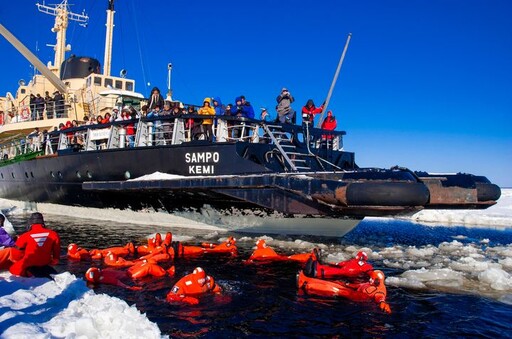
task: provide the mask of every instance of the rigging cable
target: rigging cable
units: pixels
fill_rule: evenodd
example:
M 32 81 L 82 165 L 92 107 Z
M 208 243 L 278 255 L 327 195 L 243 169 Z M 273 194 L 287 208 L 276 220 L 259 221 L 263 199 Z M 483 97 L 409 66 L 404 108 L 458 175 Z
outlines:
M 140 36 L 137 24 L 134 25 L 135 29 L 135 33 L 137 41 L 138 51 L 140 61 L 143 80 L 144 83 L 145 93 L 148 93 L 148 86 L 144 64 L 141 45 Z M 134 22 L 138 24 L 139 21 L 136 16 L 137 11 L 135 10 L 134 3 L 136 2 L 130 2 L 132 7 L 132 11 L 134 14 Z

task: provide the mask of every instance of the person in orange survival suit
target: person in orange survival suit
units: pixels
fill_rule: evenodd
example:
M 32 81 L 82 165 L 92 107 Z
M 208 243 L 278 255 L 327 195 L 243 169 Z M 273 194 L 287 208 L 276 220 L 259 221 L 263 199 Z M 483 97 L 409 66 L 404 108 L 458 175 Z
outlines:
M 12 274 L 20 276 L 26 276 L 39 275 L 34 272 L 44 271 L 48 265 L 56 265 L 59 261 L 61 247 L 60 238 L 55 231 L 45 228 L 45 223 L 42 213 L 36 212 L 30 215 L 28 231 L 20 236 L 16 242 L 16 247 L 23 252 L 22 258 L 14 263 L 9 269 Z M 49 271 L 55 271 L 52 267 Z M 44 275 L 49 277 L 48 273 Z
M 283 257 L 278 254 L 271 248 L 267 246 L 265 240 L 263 239 L 258 239 L 256 243 L 256 248 L 247 261 L 248 262 L 259 261 L 272 260 L 276 260 L 283 259 L 281 258 Z
M 233 256 L 237 256 L 238 251 L 236 245 L 236 240 L 234 237 L 230 236 L 226 241 L 220 244 L 206 243 L 202 243 L 200 246 L 204 248 L 206 253 L 229 253 Z
M 279 260 L 284 261 L 293 261 L 297 262 L 304 263 L 311 257 L 315 260 L 317 256 L 315 251 L 308 253 L 301 253 L 288 256 L 278 254 L 271 248 L 267 245 L 264 239 L 259 239 L 256 243 L 256 250 L 254 251 L 246 262 L 251 263 L 255 261 L 275 261 Z
M 132 290 L 141 290 L 142 288 L 138 286 L 130 286 L 122 282 L 121 279 L 129 277 L 128 276 L 127 272 L 110 269 L 100 269 L 95 267 L 91 267 L 86 271 L 85 276 L 86 280 L 94 284 L 98 284 L 100 283 L 117 286 Z
M 122 246 L 113 247 L 102 249 L 90 249 L 89 253 L 92 259 L 95 259 L 100 260 L 109 254 L 109 252 L 112 253 L 116 254 L 118 256 L 124 257 L 131 254 L 131 255 L 135 254 L 136 249 L 135 248 L 134 243 L 130 242 L 125 245 L 125 246 L 120 247 Z
M 137 262 L 132 266 L 128 269 L 127 273 L 133 279 L 141 279 L 148 276 L 157 277 L 161 277 L 167 274 L 170 276 L 174 276 L 175 270 L 175 265 L 172 266 L 167 270 L 158 265 L 157 261 L 152 259 L 147 260 L 142 260 Z
M 80 247 L 76 244 L 72 243 L 68 245 L 67 250 L 67 255 L 68 259 L 77 260 L 84 260 L 91 259 L 91 257 L 88 250 L 84 249 Z
M 166 300 L 169 302 L 183 302 L 191 304 L 199 304 L 199 296 L 209 293 L 220 294 L 222 290 L 221 287 L 216 284 L 213 277 L 206 275 L 205 271 L 200 267 L 196 267 L 192 273 L 185 276 L 178 281 L 167 295 Z
M 363 251 L 359 251 L 354 258 L 331 265 L 323 265 L 317 260 L 312 259 L 307 261 L 303 271 L 307 276 L 321 278 L 348 277 L 353 278 L 364 275 L 373 270 L 373 266 L 367 262 L 369 256 Z
M 314 295 L 338 297 L 338 296 L 347 298 L 354 301 L 374 301 L 379 305 L 380 309 L 387 313 L 391 313 L 390 305 L 386 302 L 387 290 L 384 283 L 385 277 L 383 272 L 379 270 L 369 272 L 369 281 L 364 283 L 349 283 L 338 281 L 330 281 L 308 277 L 300 270 L 297 281 L 299 289 L 307 294 Z

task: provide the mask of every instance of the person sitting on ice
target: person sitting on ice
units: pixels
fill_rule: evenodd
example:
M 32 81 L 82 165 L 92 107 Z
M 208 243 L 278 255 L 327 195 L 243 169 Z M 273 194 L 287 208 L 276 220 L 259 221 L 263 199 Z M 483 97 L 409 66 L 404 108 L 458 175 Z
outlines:
M 100 269 L 95 267 L 91 267 L 86 271 L 85 276 L 87 281 L 93 284 L 105 284 L 117 286 L 132 290 L 141 290 L 142 288 L 138 286 L 130 286 L 122 282 L 121 279 L 125 279 L 130 278 L 126 271 L 122 271 L 110 269 Z
M 72 243 L 68 245 L 67 250 L 67 255 L 68 259 L 77 260 L 86 260 L 91 259 L 91 255 L 90 255 L 89 251 L 80 247 L 76 244 Z
M 199 297 L 208 294 L 221 294 L 222 288 L 215 283 L 214 278 L 206 274 L 204 270 L 200 267 L 196 267 L 192 273 L 185 276 L 178 281 L 167 295 L 165 299 L 169 302 L 182 302 L 190 304 L 199 304 Z
M 385 277 L 383 272 L 379 270 L 369 272 L 369 281 L 362 283 L 349 283 L 341 281 L 331 281 L 315 278 L 307 277 L 302 270 L 299 272 L 297 281 L 298 287 L 300 291 L 309 295 L 313 295 L 335 297 L 343 297 L 355 301 L 372 301 L 378 304 L 381 310 L 387 313 L 391 313 L 390 305 L 386 302 L 387 290 L 384 283 Z
M 2 214 L 0 214 L 0 270 L 8 268 L 12 265 L 12 261 L 10 260 L 11 252 L 11 248 L 15 246 L 15 241 L 7 232 L 4 228 L 5 216 Z
M 323 278 L 346 277 L 354 278 L 368 273 L 373 270 L 373 266 L 367 262 L 369 256 L 363 251 L 359 251 L 354 258 L 341 262 L 333 264 L 323 265 L 316 259 L 312 258 L 307 261 L 304 270 L 304 275 L 311 277 Z
M 272 248 L 268 247 L 264 239 L 259 239 L 256 243 L 256 249 L 251 255 L 247 261 L 247 263 L 251 263 L 257 261 L 293 261 L 297 262 L 304 263 L 311 257 L 316 258 L 316 250 L 313 250 L 313 252 L 295 254 L 287 256 L 278 254 Z
M 59 264 L 61 246 L 60 242 L 60 238 L 56 232 L 45 227 L 43 215 L 39 211 L 31 214 L 27 231 L 18 238 L 16 242 L 16 247 L 22 252 L 12 257 L 20 258 L 9 267 L 11 274 L 19 276 L 42 276 L 50 278 L 50 274 L 57 272 L 51 266 Z

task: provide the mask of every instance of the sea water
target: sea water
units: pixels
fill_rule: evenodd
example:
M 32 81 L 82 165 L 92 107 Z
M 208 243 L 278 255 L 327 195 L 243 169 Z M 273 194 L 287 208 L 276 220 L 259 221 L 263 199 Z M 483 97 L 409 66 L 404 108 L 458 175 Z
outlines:
M 209 230 L 134 225 L 127 222 L 115 222 L 46 215 L 47 224 L 61 235 L 64 255 L 66 246 L 72 242 L 89 249 L 123 245 L 130 241 L 142 244 L 156 232 L 172 232 L 175 240 L 191 245 L 203 242 L 220 242 L 230 235 L 237 237 L 239 256 L 211 255 L 198 258 L 176 260 L 176 276 L 156 279 L 146 279 L 139 283 L 144 289 L 136 292 L 108 285 L 100 285 L 94 288 L 95 293 L 119 298 L 134 306 L 151 321 L 157 324 L 163 335 L 176 336 L 236 337 L 343 336 L 373 337 L 418 336 L 438 337 L 459 336 L 512 337 L 512 232 L 510 228 L 483 227 L 471 228 L 452 226 L 426 226 L 410 222 L 385 219 L 364 220 L 357 228 L 342 238 L 297 237 L 227 233 Z M 336 262 L 349 259 L 359 250 L 366 250 L 373 266 L 384 271 L 387 277 L 388 301 L 392 310 L 392 315 L 384 314 L 373 303 L 357 303 L 346 300 L 305 296 L 297 292 L 296 275 L 300 268 L 299 264 L 284 262 L 248 265 L 244 263 L 253 250 L 255 242 L 261 236 L 281 255 L 308 252 L 315 247 L 320 248 L 324 262 Z M 207 296 L 196 306 L 166 304 L 165 297 L 175 282 L 199 265 L 225 289 L 221 296 Z M 60 272 L 68 271 L 80 278 L 91 265 L 98 266 L 97 262 L 76 262 L 63 259 L 56 269 Z M 17 231 L 21 232 L 28 215 L 15 214 L 9 217 Z

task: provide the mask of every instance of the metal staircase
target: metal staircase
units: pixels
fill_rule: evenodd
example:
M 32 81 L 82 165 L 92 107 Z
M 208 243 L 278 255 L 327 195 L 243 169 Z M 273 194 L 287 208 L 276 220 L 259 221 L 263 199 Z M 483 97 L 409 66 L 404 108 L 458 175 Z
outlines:
M 266 133 L 271 140 L 282 155 L 284 159 L 291 169 L 293 171 L 310 171 L 311 169 L 308 163 L 308 159 L 315 156 L 305 153 L 297 152 L 297 148 L 294 144 L 291 136 L 289 132 L 284 131 L 282 126 L 278 125 L 268 125 L 264 124 L 263 127 Z

